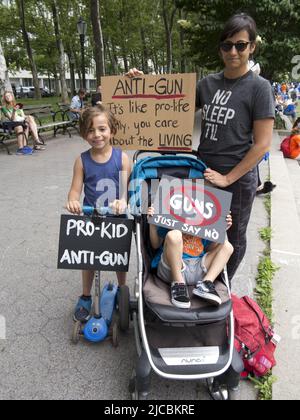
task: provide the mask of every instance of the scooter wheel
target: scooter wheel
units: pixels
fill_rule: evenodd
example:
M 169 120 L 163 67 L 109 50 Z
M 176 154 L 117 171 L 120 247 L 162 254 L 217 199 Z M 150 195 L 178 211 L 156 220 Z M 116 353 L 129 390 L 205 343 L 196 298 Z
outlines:
M 75 322 L 72 335 L 72 342 L 75 346 L 76 345 L 79 343 L 81 335 L 82 335 L 82 326 L 80 322 L 78 321 L 76 322 Z
M 117 323 L 114 323 L 113 327 L 112 328 L 112 335 L 111 340 L 112 338 L 112 344 L 114 348 L 117 348 L 119 345 L 118 331 L 118 327 Z
M 130 317 L 130 294 L 128 286 L 121 286 L 119 290 L 118 298 L 119 318 L 119 326 L 121 331 L 124 332 L 128 331 L 129 327 Z

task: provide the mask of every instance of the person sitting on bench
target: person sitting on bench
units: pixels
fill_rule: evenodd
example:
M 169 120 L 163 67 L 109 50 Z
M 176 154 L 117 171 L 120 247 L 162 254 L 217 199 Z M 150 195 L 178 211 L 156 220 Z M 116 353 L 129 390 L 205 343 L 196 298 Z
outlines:
M 39 138 L 36 122 L 32 116 L 26 116 L 23 110 L 21 104 L 17 104 L 13 92 L 6 91 L 3 96 L 2 100 L 1 115 L 1 120 L 5 122 L 18 123 L 21 124 L 12 124 L 12 128 L 15 132 L 17 136 L 18 144 L 18 149 L 17 154 L 32 154 L 32 149 L 27 146 L 27 142 L 29 131 L 32 135 L 34 144 L 34 150 L 44 150 L 43 143 Z

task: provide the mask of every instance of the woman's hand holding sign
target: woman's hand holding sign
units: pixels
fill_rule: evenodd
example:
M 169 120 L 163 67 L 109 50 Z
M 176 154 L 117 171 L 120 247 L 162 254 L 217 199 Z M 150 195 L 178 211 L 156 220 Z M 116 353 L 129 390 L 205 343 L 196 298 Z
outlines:
M 138 77 L 144 75 L 144 73 L 135 68 L 131 69 L 130 70 L 127 74 L 126 72 L 126 75 L 127 77 L 132 78 Z

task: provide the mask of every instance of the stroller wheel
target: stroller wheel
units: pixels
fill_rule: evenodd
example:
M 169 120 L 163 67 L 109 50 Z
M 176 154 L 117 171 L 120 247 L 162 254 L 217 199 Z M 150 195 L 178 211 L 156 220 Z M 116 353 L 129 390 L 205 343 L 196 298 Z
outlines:
M 207 383 L 208 392 L 212 400 L 219 401 L 227 401 L 230 399 L 229 392 L 228 388 L 225 386 L 220 386 L 217 380 L 215 379 L 209 379 L 208 378 Z
M 119 326 L 121 331 L 124 332 L 128 331 L 129 327 L 130 307 L 130 295 L 128 286 L 121 286 L 119 290 L 118 298 L 119 318 Z
M 77 321 L 78 322 L 75 322 L 72 334 L 72 343 L 76 345 L 79 343 L 81 335 L 82 335 L 82 326 L 81 322 Z

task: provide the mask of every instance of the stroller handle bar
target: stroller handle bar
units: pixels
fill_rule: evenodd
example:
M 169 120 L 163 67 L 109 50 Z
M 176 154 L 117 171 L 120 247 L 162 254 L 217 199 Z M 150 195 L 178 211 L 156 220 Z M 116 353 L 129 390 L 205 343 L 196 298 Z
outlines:
M 161 156 L 168 155 L 190 155 L 194 156 L 198 158 L 199 156 L 197 151 L 193 150 L 188 152 L 188 151 L 179 151 L 173 150 L 167 151 L 156 151 L 142 150 L 138 150 L 134 155 L 133 161 L 136 163 L 139 157 L 144 154 L 150 154 L 148 153 L 154 154 L 152 153 L 163 155 Z

